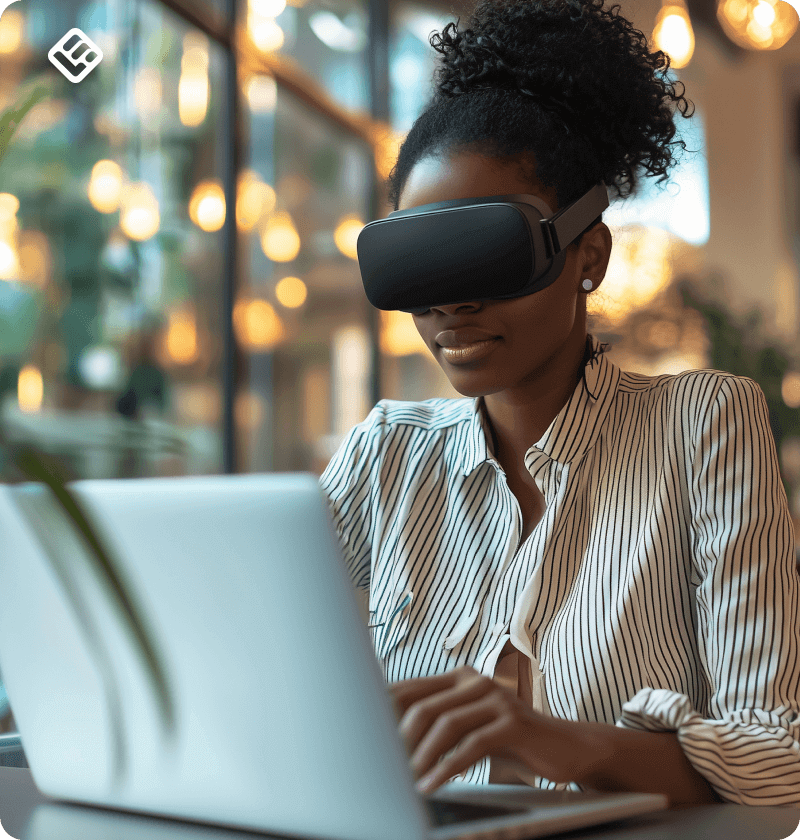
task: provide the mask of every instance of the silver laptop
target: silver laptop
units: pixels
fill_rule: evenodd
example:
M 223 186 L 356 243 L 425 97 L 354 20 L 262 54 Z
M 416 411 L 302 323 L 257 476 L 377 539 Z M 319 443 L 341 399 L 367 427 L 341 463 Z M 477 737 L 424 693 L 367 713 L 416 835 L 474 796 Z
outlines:
M 33 777 L 41 792 L 57 799 L 271 833 L 341 840 L 446 840 L 450 838 L 534 838 L 662 809 L 669 805 L 665 795 L 535 790 L 526 786 L 448 784 L 428 798 L 418 795 L 383 676 L 340 553 L 325 497 L 311 472 L 258 475 L 80 481 L 70 485 L 102 537 L 117 568 L 114 586 L 45 487 L 34 484 L 0 486 L 0 667 Z M 132 624 L 124 604 L 140 622 Z

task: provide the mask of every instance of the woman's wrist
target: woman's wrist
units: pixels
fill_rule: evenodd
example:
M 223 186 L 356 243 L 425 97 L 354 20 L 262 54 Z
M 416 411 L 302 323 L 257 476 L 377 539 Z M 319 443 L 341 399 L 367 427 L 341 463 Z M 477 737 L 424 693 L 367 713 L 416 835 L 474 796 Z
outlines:
M 573 782 L 593 788 L 595 780 L 603 778 L 614 763 L 614 753 L 618 747 L 612 731 L 615 727 L 605 724 L 571 721 L 553 717 L 543 718 L 531 742 L 530 750 L 537 767 L 537 775 L 556 783 Z
M 558 719 L 565 745 L 573 757 L 573 764 L 575 771 L 573 781 L 585 787 L 600 790 L 597 786 L 609 774 L 609 769 L 617 765 L 619 746 L 614 731 L 616 727 L 608 724 L 580 721 L 576 722 Z
M 580 764 L 580 778 L 574 779 L 581 785 L 598 791 L 661 793 L 667 795 L 672 805 L 719 803 L 723 801 L 705 777 L 697 771 L 686 756 L 675 732 L 651 732 L 599 723 L 576 722 L 572 738 L 583 744 L 584 759 Z

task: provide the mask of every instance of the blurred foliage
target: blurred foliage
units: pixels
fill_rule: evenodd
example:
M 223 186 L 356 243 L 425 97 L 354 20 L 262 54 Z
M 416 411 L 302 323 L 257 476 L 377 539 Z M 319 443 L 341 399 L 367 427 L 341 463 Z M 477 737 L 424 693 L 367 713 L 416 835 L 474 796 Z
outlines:
M 0 281 L 0 359 L 4 363 L 27 358 L 33 343 L 44 305 L 44 297 L 40 290 L 18 283 Z
M 591 331 L 630 358 L 639 359 L 658 369 L 663 360 L 676 356 L 694 357 L 703 347 L 706 368 L 747 377 L 756 382 L 764 393 L 787 498 L 792 499 L 795 488 L 787 478 L 783 465 L 782 443 L 788 439 L 800 437 L 800 410 L 788 407 L 782 397 L 782 384 L 787 371 L 798 369 L 798 361 L 788 347 L 768 334 L 761 310 L 753 309 L 743 315 L 737 315 L 724 299 L 725 279 L 712 273 L 702 276 L 680 275 L 650 303 L 631 312 L 621 324 L 612 324 L 604 317 L 602 308 L 596 310 L 589 320 Z
M 683 280 L 676 284 L 684 305 L 701 313 L 709 340 L 709 366 L 713 369 L 748 377 L 758 383 L 764 393 L 769 411 L 770 425 L 779 454 L 782 441 L 788 437 L 800 436 L 800 411 L 785 404 L 782 395 L 782 383 L 787 372 L 794 367 L 794 360 L 788 350 L 778 342 L 766 336 L 763 326 L 763 314 L 755 308 L 740 319 L 720 300 L 703 296 L 696 283 Z
M 47 487 L 61 512 L 79 535 L 87 549 L 87 557 L 105 586 L 119 618 L 141 658 L 152 687 L 165 730 L 170 737 L 175 731 L 175 708 L 165 664 L 145 616 L 121 570 L 121 565 L 102 538 L 90 515 L 68 484 L 75 476 L 69 474 L 64 461 L 49 454 L 29 442 L 17 442 L 9 439 L 0 416 L 0 460 L 9 468 L 3 479 L 19 482 L 34 481 Z M 66 261 L 75 274 L 70 278 L 72 287 L 94 303 L 99 247 L 90 239 L 88 225 L 93 225 L 81 208 L 73 207 L 67 215 L 85 236 L 72 236 L 70 229 L 61 222 L 62 236 L 84 250 L 85 258 L 82 262 L 77 254 Z M 8 151 L 17 128 L 35 105 L 53 94 L 46 77 L 34 82 L 34 87 L 18 95 L 18 102 L 0 114 L 0 165 Z M 108 662 L 97 662 L 108 691 L 109 711 L 115 734 L 115 777 L 118 782 L 125 769 L 123 726 L 114 673 Z M 91 625 L 81 600 L 74 591 L 69 570 L 59 568 L 54 558 L 48 556 L 54 570 L 61 578 L 64 592 L 86 633 Z M 31 316 L 0 299 L 0 316 L 8 309 L 13 320 L 29 320 Z M 96 326 L 92 317 L 97 305 L 90 305 L 87 311 L 80 311 L 77 321 L 88 324 L 90 330 Z M 45 209 L 52 209 L 57 190 L 44 193 L 52 200 L 44 202 Z M 92 640 L 102 648 L 102 639 L 94 632 Z M 2 709 L 3 722 L 7 724 L 8 710 Z M 0 383 L 8 385 L 0 375 Z
M 1 163 L 10 146 L 11 141 L 17 129 L 30 110 L 39 103 L 51 95 L 51 88 L 47 83 L 41 80 L 35 80 L 33 89 L 20 94 L 19 101 L 0 114 L 0 163 Z

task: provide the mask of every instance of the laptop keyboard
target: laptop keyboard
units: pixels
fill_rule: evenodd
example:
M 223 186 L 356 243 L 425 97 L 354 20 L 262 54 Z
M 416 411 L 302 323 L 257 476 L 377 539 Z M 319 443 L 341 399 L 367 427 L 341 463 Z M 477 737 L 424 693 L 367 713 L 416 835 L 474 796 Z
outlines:
M 531 808 L 520 808 L 509 806 L 479 805 L 439 799 L 426 799 L 425 802 L 431 819 L 434 825 L 439 826 L 509 815 L 526 813 Z

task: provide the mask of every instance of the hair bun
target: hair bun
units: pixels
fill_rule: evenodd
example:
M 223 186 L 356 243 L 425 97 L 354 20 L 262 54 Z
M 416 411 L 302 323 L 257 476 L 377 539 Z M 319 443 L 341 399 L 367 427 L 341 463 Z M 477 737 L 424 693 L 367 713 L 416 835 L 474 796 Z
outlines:
M 435 71 L 433 96 L 402 144 L 390 182 L 389 200 L 396 206 L 408 171 L 421 156 L 447 149 L 470 148 L 535 164 L 527 173 L 544 185 L 557 185 L 559 206 L 564 206 L 601 181 L 623 198 L 636 190 L 641 170 L 664 181 L 674 160 L 672 146 L 686 148 L 683 139 L 675 140 L 674 105 L 687 118 L 691 104 L 683 95 L 682 83 L 668 78 L 670 59 L 662 50 L 651 51 L 646 36 L 621 15 L 619 4 L 604 10 L 604 0 L 479 0 L 462 32 L 458 22 L 450 22 L 428 40 L 441 58 Z
M 534 79 L 522 70 L 511 65 L 503 57 L 503 50 L 487 34 L 476 34 L 471 28 L 459 34 L 456 23 L 447 24 L 441 34 L 433 33 L 430 40 L 432 47 L 444 55 L 442 66 L 437 70 L 438 76 L 437 93 L 444 97 L 452 97 L 469 93 L 477 90 L 504 89 L 515 91 L 539 102 L 543 107 L 559 116 L 571 131 L 580 129 L 580 117 L 568 103 L 569 94 L 546 79 Z

